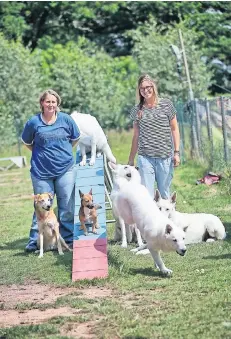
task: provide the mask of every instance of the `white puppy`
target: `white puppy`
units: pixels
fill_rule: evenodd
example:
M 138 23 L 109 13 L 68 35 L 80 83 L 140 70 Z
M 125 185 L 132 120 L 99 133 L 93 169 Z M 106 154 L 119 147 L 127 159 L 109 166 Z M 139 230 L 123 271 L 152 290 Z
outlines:
M 122 238 L 122 242 L 121 247 L 125 248 L 127 247 L 127 243 L 132 241 L 133 234 L 135 233 L 139 247 L 143 245 L 143 243 L 139 229 L 136 226 L 133 222 L 125 226 L 124 220 L 120 213 L 120 210 L 117 203 L 120 190 L 124 183 L 128 181 L 136 182 L 140 183 L 140 177 L 137 171 L 137 175 L 133 175 L 133 177 L 128 173 L 125 172 L 124 169 L 125 166 L 117 164 L 116 168 L 114 164 L 109 162 L 108 164 L 112 171 L 113 179 L 113 188 L 111 192 L 112 208 L 114 216 L 116 220 L 114 240 L 117 241 Z M 126 220 L 130 219 L 127 215 Z M 115 168 L 117 169 L 115 172 Z
M 147 243 L 140 248 L 135 249 L 136 252 L 142 248 L 148 248 L 153 258 L 156 265 L 162 273 L 170 275 L 173 272 L 165 266 L 160 256 L 160 250 L 165 251 L 174 251 L 183 256 L 186 252 L 186 247 L 184 242 L 185 232 L 177 226 L 163 214 L 160 211 L 147 190 L 144 186 L 140 184 L 140 178 L 138 179 L 132 180 L 133 176 L 136 179 L 139 174 L 135 167 L 111 164 L 112 171 L 117 178 L 118 188 L 116 199 L 116 207 L 119 212 L 120 216 L 127 224 L 131 224 L 135 223 Z M 125 176 L 132 177 L 130 181 L 125 180 Z
M 171 219 L 177 226 L 183 229 L 188 226 L 186 233 L 185 240 L 185 244 L 199 243 L 203 241 L 209 242 L 220 239 L 220 240 L 225 238 L 226 234 L 224 226 L 220 220 L 217 216 L 211 214 L 199 213 L 183 213 L 176 211 L 175 207 L 176 203 L 176 192 L 173 193 L 169 200 L 162 199 L 158 190 L 156 190 L 154 199 L 161 212 Z
M 111 162 L 116 163 L 116 159 L 112 153 L 106 137 L 103 130 L 95 117 L 89 114 L 85 114 L 74 111 L 71 116 L 76 123 L 80 131 L 80 136 L 79 143 L 80 151 L 82 156 L 82 160 L 80 163 L 81 167 L 86 165 L 86 153 L 91 152 L 91 158 L 89 163 L 92 167 L 95 163 L 96 157 L 100 156 L 102 151 Z

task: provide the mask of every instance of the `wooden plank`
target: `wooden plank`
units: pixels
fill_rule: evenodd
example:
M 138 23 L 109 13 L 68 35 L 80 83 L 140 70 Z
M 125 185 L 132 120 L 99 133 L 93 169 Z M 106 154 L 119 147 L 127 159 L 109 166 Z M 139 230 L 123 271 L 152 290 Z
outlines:
M 106 226 L 105 226 L 98 229 L 97 230 L 98 234 L 93 234 L 91 231 L 91 229 L 88 229 L 88 235 L 84 235 L 82 231 L 77 233 L 77 232 L 74 233 L 73 238 L 75 240 L 97 240 L 102 238 L 106 238 L 107 237 L 106 230 Z
M 86 258 L 80 259 L 74 259 L 73 262 L 73 272 L 82 272 L 95 270 L 94 271 L 105 269 L 105 266 L 106 268 L 108 263 L 107 258 L 107 256 L 103 256 L 105 257 Z
M 108 268 L 104 268 L 106 269 L 96 270 L 94 270 L 85 272 L 77 271 L 72 273 L 72 281 L 83 280 L 85 279 L 90 280 L 97 278 L 100 279 L 108 277 Z
M 74 248 L 76 249 L 73 254 L 73 260 L 81 259 L 85 259 L 98 258 L 107 257 L 107 247 L 104 243 L 104 245 L 99 246 L 83 247 Z
M 79 188 L 84 193 L 88 193 L 92 187 L 93 192 L 93 196 L 94 198 L 94 194 L 99 194 L 103 192 L 104 192 L 104 186 L 100 185 L 87 185 L 83 186 L 81 185 L 81 181 L 76 181 L 76 190 L 75 195 L 77 199 L 79 196 Z
M 81 188 L 82 187 L 89 186 L 89 185 L 91 186 L 100 185 L 104 187 L 104 177 L 102 176 L 98 176 L 96 177 L 92 177 L 80 178 L 78 181 L 78 177 L 76 180 L 77 186 Z
M 81 247 L 80 248 L 92 246 L 98 246 L 107 245 L 107 240 L 105 237 L 104 239 L 90 240 L 85 240 L 79 241 L 75 240 L 73 243 L 73 249 L 77 248 Z
M 100 176 L 104 176 L 104 169 L 103 171 L 102 166 L 98 168 L 85 168 L 85 170 L 81 170 L 81 172 L 78 167 L 77 170 L 77 179 L 82 178 L 95 176 L 94 177 Z

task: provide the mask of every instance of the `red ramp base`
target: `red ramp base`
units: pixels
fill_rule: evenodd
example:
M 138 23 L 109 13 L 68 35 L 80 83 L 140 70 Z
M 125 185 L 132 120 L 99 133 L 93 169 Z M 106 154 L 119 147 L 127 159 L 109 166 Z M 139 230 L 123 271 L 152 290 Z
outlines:
M 72 277 L 72 281 L 87 279 L 104 278 L 108 276 L 108 270 L 107 247 L 107 238 L 98 238 L 100 239 L 78 240 L 74 240 L 73 247 L 73 258 Z

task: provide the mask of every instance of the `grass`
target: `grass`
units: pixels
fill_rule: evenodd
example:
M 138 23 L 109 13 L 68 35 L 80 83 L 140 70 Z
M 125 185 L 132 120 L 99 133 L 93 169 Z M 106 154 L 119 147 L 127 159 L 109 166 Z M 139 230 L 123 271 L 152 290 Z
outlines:
M 61 330 L 66 322 L 72 326 L 79 326 L 92 320 L 91 329 L 96 338 L 122 338 L 126 339 L 173 338 L 231 338 L 230 266 L 231 246 L 229 237 L 223 242 L 197 244 L 189 246 L 187 255 L 183 258 L 174 253 L 164 253 L 163 257 L 167 267 L 173 269 L 173 278 L 163 278 L 154 267 L 150 256 L 136 256 L 111 241 L 113 237 L 113 225 L 108 225 L 108 240 L 109 277 L 106 279 L 71 283 L 72 254 L 67 253 L 62 257 L 50 252 L 41 260 L 34 254 L 24 254 L 24 248 L 28 238 L 33 206 L 29 168 L 15 169 L 0 173 L 1 236 L 0 241 L 0 272 L 2 285 L 27 284 L 32 280 L 45 284 L 76 287 L 76 292 L 59 298 L 54 303 L 42 305 L 26 303 L 19 303 L 13 308 L 21 312 L 35 308 L 44 309 L 66 306 L 81 310 L 80 314 L 71 318 L 57 317 L 38 325 L 16 326 L 6 329 L 0 329 L 0 338 L 69 338 Z M 175 171 L 173 186 L 178 195 L 177 210 L 188 212 L 209 212 L 218 215 L 224 223 L 228 232 L 231 232 L 230 213 L 230 198 L 227 194 L 225 179 L 216 186 L 195 185 L 196 180 L 202 177 L 207 168 L 192 162 L 187 162 Z M 112 131 L 109 135 L 110 143 L 119 162 L 126 164 L 132 135 L 128 133 L 118 134 Z M 111 297 L 85 299 L 80 293 L 82 288 L 90 288 L 95 286 L 111 290 Z M 135 245 L 129 245 L 130 249 Z

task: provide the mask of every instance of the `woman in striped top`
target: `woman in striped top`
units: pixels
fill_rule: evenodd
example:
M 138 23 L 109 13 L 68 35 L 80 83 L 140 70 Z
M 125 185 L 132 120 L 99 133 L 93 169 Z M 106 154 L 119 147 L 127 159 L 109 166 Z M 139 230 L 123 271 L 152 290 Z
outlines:
M 180 163 L 180 155 L 179 151 L 180 141 L 180 137 L 178 125 L 176 117 L 176 111 L 172 103 L 169 99 L 159 97 L 156 84 L 149 75 L 143 75 L 138 79 L 137 95 L 139 99 L 139 104 L 133 107 L 131 111 L 130 116 L 133 121 L 133 125 L 134 131 L 128 165 L 134 165 L 134 159 L 138 151 L 138 165 L 143 185 L 146 186 L 152 197 L 154 198 L 154 182 L 156 182 L 162 198 L 167 199 L 170 194 L 170 187 L 173 175 L 173 167 L 177 167 Z

